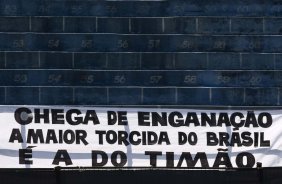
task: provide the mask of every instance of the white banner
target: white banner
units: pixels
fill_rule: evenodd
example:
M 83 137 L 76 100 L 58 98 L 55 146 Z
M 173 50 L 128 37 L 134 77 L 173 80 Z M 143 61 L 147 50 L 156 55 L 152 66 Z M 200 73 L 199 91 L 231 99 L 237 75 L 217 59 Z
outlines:
M 185 167 L 193 168 L 197 167 L 204 168 L 233 168 L 256 167 L 262 165 L 262 167 L 273 167 L 282 166 L 282 111 L 278 110 L 248 111 L 238 110 L 202 110 L 180 109 L 122 108 L 70 107 L 53 106 L 0 106 L 0 158 L 1 168 L 49 168 L 58 166 L 65 167 L 162 167 L 171 168 Z

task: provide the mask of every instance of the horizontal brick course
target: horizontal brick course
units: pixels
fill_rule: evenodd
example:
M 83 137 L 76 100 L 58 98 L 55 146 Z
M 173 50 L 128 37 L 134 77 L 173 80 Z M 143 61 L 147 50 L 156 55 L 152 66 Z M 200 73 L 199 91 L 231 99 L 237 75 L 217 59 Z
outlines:
M 206 16 L 259 16 L 257 15 L 266 16 L 280 16 L 282 13 L 279 2 L 272 0 L 267 1 L 259 0 L 240 0 L 235 3 L 231 3 L 228 1 L 217 1 L 217 3 L 207 0 L 202 1 L 194 0 L 187 2 L 186 0 L 170 1 L 91 1 L 49 0 L 47 4 L 45 0 L 30 0 L 23 3 L 19 0 L 11 0 L 7 1 L 1 1 L 0 6 L 0 15 L 15 15 L 34 16 L 38 15 L 43 16 L 108 16 L 116 17 L 125 16 L 135 17 L 178 16 L 193 16 L 197 15 Z

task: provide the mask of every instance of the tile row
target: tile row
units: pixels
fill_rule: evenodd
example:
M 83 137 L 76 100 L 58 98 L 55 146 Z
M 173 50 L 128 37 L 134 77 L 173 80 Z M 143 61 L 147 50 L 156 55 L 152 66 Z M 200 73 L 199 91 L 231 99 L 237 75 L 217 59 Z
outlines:
M 214 53 L 87 53 L 59 52 L 42 52 L 0 52 L 0 69 L 77 69 L 100 70 L 282 70 L 282 54 L 272 54 L 250 53 L 228 53 L 224 52 Z
M 143 18 L 119 18 L 109 17 L 105 18 L 99 17 L 0 17 L 0 32 L 25 32 L 66 33 L 111 33 L 134 34 L 282 34 L 282 18 L 244 17 L 187 17 Z
M 274 106 L 281 105 L 282 101 L 280 97 L 282 94 L 282 90 L 279 88 L 135 88 L 92 88 L 48 87 L 0 87 L 0 104 L 18 105 L 22 104 L 29 105 L 221 105 L 244 106 L 264 106 L 262 105 Z
M 205 15 L 209 16 L 213 15 L 232 16 L 242 16 L 240 15 L 249 16 L 278 16 L 282 14 L 281 2 L 276 0 L 238 0 L 234 2 L 223 0 L 217 0 L 216 2 L 207 0 L 193 0 L 187 1 L 183 0 L 165 1 L 100 1 L 54 0 L 30 0 L 26 1 L 20 0 L 2 0 L 0 3 L 0 15 L 26 15 L 30 16 L 39 15 L 72 16 L 78 16 L 76 15 L 87 16 L 145 16 L 143 17 L 152 16 L 186 16 Z
M 208 36 L 204 35 L 143 35 L 129 35 L 107 34 L 69 34 L 21 33 L 0 33 L 0 50 L 5 51 L 61 51 L 84 52 L 281 52 L 282 48 L 282 35 L 269 36 L 227 35 Z
M 168 86 L 189 87 L 265 87 L 282 87 L 282 71 L 206 71 L 132 71 L 99 71 L 75 70 L 44 70 L 46 69 L 38 70 L 5 70 L 0 70 L 0 86 L 138 86 L 143 87 L 147 86 L 162 87 Z

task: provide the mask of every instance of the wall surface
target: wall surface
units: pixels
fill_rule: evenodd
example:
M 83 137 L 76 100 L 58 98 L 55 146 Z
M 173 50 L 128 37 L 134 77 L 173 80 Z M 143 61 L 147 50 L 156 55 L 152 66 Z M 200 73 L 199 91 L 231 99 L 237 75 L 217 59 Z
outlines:
M 282 101 L 282 2 L 278 0 L 239 0 L 235 1 L 219 0 L 213 1 L 205 0 L 139 1 L 55 0 L 0 0 L 0 105 L 60 105 L 105 106 L 184 107 L 197 108 L 201 107 L 218 108 L 280 108 Z M 124 183 L 171 183 L 175 182 L 200 183 L 232 183 L 249 184 L 262 183 L 281 184 L 281 168 L 267 168 L 265 169 L 235 170 L 223 172 L 212 170 L 173 170 L 169 171 L 159 170 L 116 170 L 112 171 L 100 170 L 75 171 L 31 170 L 0 170 L 0 183 L 6 184 L 23 183 L 95 183 L 112 183 L 116 181 Z
M 100 1 L 78 0 L 51 0 L 47 1 L 37 0 L 0 0 L 0 7 L 0 104 L 60 105 L 186 105 L 195 106 L 199 105 L 236 106 L 280 106 L 281 102 L 282 62 L 282 21 L 280 17 L 282 13 L 282 6 L 280 1 L 245 0 L 233 2 L 221 0 L 213 1 Z

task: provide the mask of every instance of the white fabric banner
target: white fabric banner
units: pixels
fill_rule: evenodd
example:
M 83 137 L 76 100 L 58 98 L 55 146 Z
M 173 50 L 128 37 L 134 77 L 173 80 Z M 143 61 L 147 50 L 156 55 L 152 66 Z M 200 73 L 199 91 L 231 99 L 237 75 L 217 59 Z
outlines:
M 247 111 L 241 110 L 208 110 L 141 108 L 119 108 L 44 106 L 0 106 L 0 121 L 1 126 L 0 133 L 0 158 L 1 168 L 50 168 L 58 166 L 65 167 L 155 167 L 175 168 L 179 167 L 190 168 L 233 168 L 256 167 L 262 165 L 262 167 L 275 167 L 282 166 L 282 110 L 274 110 Z

